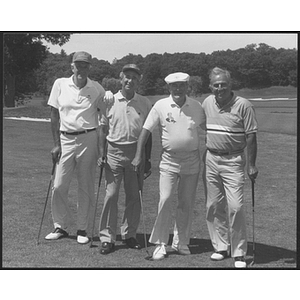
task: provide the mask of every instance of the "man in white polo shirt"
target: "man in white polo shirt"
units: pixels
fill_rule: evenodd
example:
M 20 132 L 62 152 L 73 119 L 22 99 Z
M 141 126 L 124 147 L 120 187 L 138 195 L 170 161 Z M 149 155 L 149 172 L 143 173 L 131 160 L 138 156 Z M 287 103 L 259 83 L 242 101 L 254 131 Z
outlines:
M 132 169 L 131 162 L 135 155 L 138 138 L 145 120 L 152 106 L 150 100 L 136 92 L 142 77 L 141 71 L 137 65 L 133 64 L 128 64 L 123 67 L 120 76 L 122 88 L 119 92 L 114 95 L 114 101 L 108 105 L 101 116 L 100 137 L 100 159 L 99 164 L 105 166 L 105 179 L 106 193 L 102 213 L 100 219 L 100 224 L 99 233 L 101 244 L 100 253 L 105 255 L 114 251 L 117 232 L 118 208 L 118 200 L 120 187 L 122 180 L 124 180 L 125 200 L 125 209 L 121 227 L 121 235 L 124 242 L 129 248 L 136 249 L 142 249 L 136 238 L 136 232 L 140 221 L 141 205 L 139 197 L 139 187 L 137 173 Z M 145 171 L 148 172 L 151 166 L 149 161 L 150 157 L 146 157 Z M 144 171 L 142 170 L 139 174 L 140 185 L 142 186 Z M 146 154 L 150 155 L 149 148 Z M 151 146 L 151 141 L 147 145 Z M 145 162 L 143 156 L 143 166 Z
M 219 68 L 215 68 L 211 71 L 210 78 L 210 87 L 213 94 L 206 98 L 202 105 L 205 111 L 207 122 L 207 140 L 206 144 L 207 148 L 205 163 L 204 182 L 207 189 L 207 212 L 206 216 L 209 233 L 215 252 L 212 254 L 211 259 L 217 261 L 224 259 L 230 254 L 234 259 L 234 266 L 238 268 L 246 268 L 245 256 L 247 251 L 246 224 L 243 204 L 244 200 L 243 190 L 245 178 L 244 171 L 246 160 L 244 150 L 247 146 L 248 160 L 248 174 L 250 179 L 253 180 L 257 177 L 258 171 L 255 165 L 257 149 L 256 133 L 257 131 L 257 123 L 253 105 L 247 99 L 234 95 L 231 89 L 231 77 L 228 71 Z
M 160 180 L 159 184 L 160 196 L 158 208 L 158 214 L 149 241 L 157 245 L 152 257 L 155 260 L 163 259 L 166 255 L 166 247 L 169 237 L 169 230 L 171 219 L 171 213 L 172 197 L 177 187 L 178 193 L 178 204 L 176 212 L 176 220 L 174 228 L 174 236 L 172 246 L 179 254 L 186 255 L 190 254 L 189 246 L 193 210 L 200 168 L 200 155 L 199 150 L 200 140 L 199 135 L 201 131 L 199 127 L 205 128 L 205 115 L 200 102 L 187 97 L 189 74 L 179 72 L 168 75 L 165 79 L 170 92 L 170 96 L 156 102 L 148 116 L 139 139 L 136 156 L 132 163 L 135 169 L 139 168 L 141 161 L 141 157 L 145 143 L 148 137 L 157 125 L 159 126 L 163 150 L 160 165 Z
M 88 78 L 92 62 L 92 58 L 90 54 L 83 51 L 74 53 L 71 66 L 73 74 L 70 78 L 61 78 L 56 80 L 52 88 L 48 103 L 51 107 L 51 127 L 55 145 L 51 152 L 52 154 L 53 162 L 57 164 L 52 196 L 51 206 L 54 225 L 54 231 L 47 235 L 44 239 L 53 240 L 68 236 L 68 227 L 70 220 L 70 211 L 68 201 L 68 192 L 73 172 L 76 170 L 78 182 L 77 225 L 77 242 L 81 244 L 86 244 L 89 240 L 86 232 L 91 211 L 94 207 L 95 202 L 94 195 L 95 173 L 97 164 L 98 152 L 98 133 L 96 129 L 99 125 L 99 111 L 103 102 L 105 91 L 99 83 Z

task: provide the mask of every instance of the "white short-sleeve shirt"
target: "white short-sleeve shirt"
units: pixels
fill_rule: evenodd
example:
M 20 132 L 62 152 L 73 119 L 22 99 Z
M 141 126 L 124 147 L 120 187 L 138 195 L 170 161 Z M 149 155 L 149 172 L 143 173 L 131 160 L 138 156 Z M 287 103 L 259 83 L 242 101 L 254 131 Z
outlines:
M 53 85 L 48 102 L 49 105 L 59 110 L 60 120 L 60 130 L 70 132 L 85 130 L 86 129 L 97 128 L 99 124 L 98 110 L 102 108 L 103 102 L 103 98 L 105 94 L 105 90 L 99 83 L 88 78 L 87 83 L 83 88 L 79 89 L 73 82 L 73 75 L 69 78 L 61 78 L 56 80 Z
M 152 132 L 157 125 L 159 125 L 163 149 L 167 151 L 183 152 L 199 150 L 199 141 L 200 125 L 205 124 L 205 114 L 200 102 L 186 96 L 186 101 L 182 107 L 178 106 L 173 100 L 171 94 L 169 97 L 157 101 L 150 112 L 143 127 L 151 132 Z

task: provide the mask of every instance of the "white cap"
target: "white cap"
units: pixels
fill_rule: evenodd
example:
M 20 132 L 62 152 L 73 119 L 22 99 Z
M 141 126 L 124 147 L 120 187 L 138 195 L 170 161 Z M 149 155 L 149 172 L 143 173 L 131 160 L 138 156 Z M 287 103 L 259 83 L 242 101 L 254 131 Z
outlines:
M 165 79 L 166 83 L 171 84 L 169 83 L 180 82 L 188 82 L 190 77 L 187 73 L 177 72 L 178 73 L 173 73 L 168 75 Z

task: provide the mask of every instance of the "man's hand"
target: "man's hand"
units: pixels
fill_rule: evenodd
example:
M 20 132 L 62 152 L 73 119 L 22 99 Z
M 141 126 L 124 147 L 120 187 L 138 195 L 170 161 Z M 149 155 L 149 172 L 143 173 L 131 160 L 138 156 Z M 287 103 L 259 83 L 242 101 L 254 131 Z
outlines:
M 101 168 L 102 168 L 106 165 L 107 161 L 107 158 L 105 156 L 101 156 L 97 161 L 98 166 Z
M 107 91 L 106 90 L 105 95 L 103 99 L 104 103 L 109 104 L 113 102 L 114 98 L 114 96 L 112 92 L 111 91 Z
M 140 167 L 142 161 L 141 158 L 142 157 L 136 156 L 135 157 L 132 161 L 131 164 L 133 168 L 134 171 L 137 172 L 139 171 L 139 167 Z
M 249 166 L 248 173 L 248 177 L 249 175 L 250 180 L 255 182 L 255 180 L 258 174 L 258 168 L 257 170 L 256 166 Z
M 61 156 L 61 146 L 55 146 L 51 151 L 52 158 L 53 164 L 58 163 Z

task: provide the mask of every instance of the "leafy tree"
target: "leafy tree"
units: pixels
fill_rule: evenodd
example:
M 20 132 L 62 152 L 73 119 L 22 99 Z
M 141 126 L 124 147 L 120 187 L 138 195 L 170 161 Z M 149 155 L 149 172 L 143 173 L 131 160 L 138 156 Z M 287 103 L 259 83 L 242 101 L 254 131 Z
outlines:
M 189 88 L 188 93 L 189 95 L 197 97 L 197 96 L 201 96 L 203 91 L 202 85 L 202 81 L 201 77 L 197 76 L 191 76 L 189 82 Z
M 11 33 L 7 34 L 4 34 L 4 72 L 5 94 L 5 105 L 11 107 L 15 107 L 14 97 L 15 99 L 16 85 L 16 77 L 23 78 L 33 70 L 38 68 L 46 57 L 47 51 L 47 47 L 42 44 L 42 40 L 55 44 L 62 45 L 68 41 L 70 37 L 70 34 L 47 34 L 25 33 Z
M 115 94 L 116 93 L 121 89 L 121 84 L 120 79 L 110 78 L 104 77 L 101 84 L 105 90 L 109 90 L 113 93 Z
M 45 96 L 50 94 L 51 89 L 54 82 L 57 78 L 65 77 L 69 77 L 72 73 L 70 65 L 72 57 L 67 55 L 63 49 L 60 54 L 53 54 L 48 52 L 46 58 L 41 65 L 39 69 L 35 70 L 35 74 L 36 86 L 37 86 L 36 91 Z

